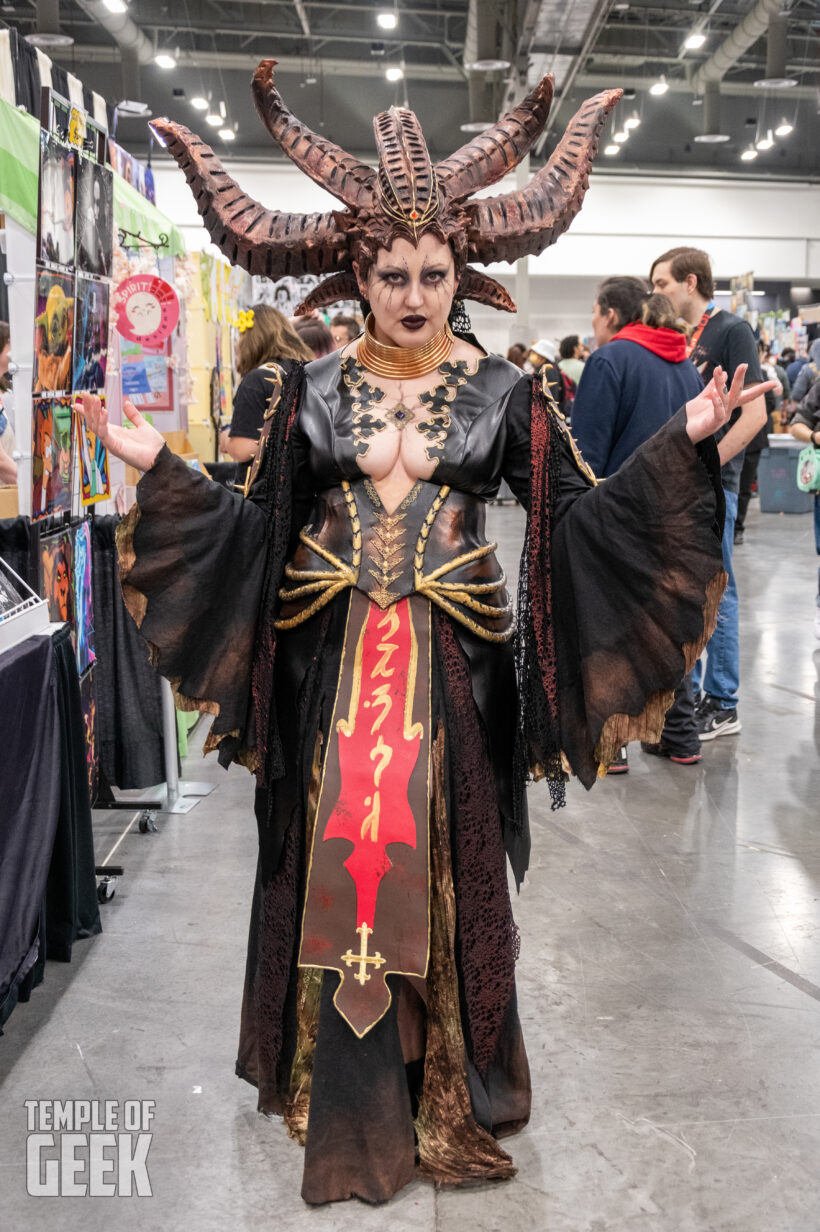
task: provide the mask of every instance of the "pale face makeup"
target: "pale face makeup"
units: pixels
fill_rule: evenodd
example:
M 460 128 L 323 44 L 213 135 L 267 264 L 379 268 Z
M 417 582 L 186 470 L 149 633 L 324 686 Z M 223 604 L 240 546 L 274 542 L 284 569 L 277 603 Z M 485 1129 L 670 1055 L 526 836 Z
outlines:
M 397 238 L 389 250 L 380 249 L 364 283 L 355 262 L 354 267 L 360 290 L 371 306 L 375 323 L 375 339 L 388 346 L 419 347 L 431 341 L 444 327 L 447 321 L 455 292 L 455 266 L 450 246 L 425 233 L 416 248 L 409 240 Z

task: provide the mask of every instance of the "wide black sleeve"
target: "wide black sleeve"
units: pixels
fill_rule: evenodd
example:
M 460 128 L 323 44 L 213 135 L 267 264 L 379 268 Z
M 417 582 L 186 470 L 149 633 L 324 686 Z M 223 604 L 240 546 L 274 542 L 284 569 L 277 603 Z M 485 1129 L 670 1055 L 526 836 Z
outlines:
M 253 761 L 250 739 L 250 680 L 255 634 L 265 567 L 267 520 L 260 507 L 193 470 L 165 446 L 137 486 L 137 502 L 119 527 L 117 535 L 122 589 L 126 606 L 148 644 L 154 667 L 172 682 L 180 709 L 202 710 L 216 715 L 205 752 L 217 747 L 226 735 L 246 746 L 237 758 L 250 765 Z
M 597 484 L 587 469 L 566 427 L 548 411 L 550 448 L 558 450 L 560 463 L 549 467 L 556 490 L 550 492 L 543 534 L 532 524 L 539 514 L 534 497 L 543 485 L 537 469 L 544 466 L 532 439 L 531 406 L 518 388 L 509 403 L 505 477 L 528 511 L 528 539 L 548 537 L 548 550 L 540 560 L 533 554 L 528 566 L 529 608 L 534 597 L 549 608 L 549 635 L 557 677 L 558 723 L 563 760 L 588 788 L 622 745 L 631 740 L 657 741 L 676 686 L 694 663 L 712 632 L 725 580 L 721 548 L 724 509 L 717 449 L 712 439 L 694 447 L 688 437 L 683 408 L 611 477 Z M 547 579 L 531 575 L 549 570 Z

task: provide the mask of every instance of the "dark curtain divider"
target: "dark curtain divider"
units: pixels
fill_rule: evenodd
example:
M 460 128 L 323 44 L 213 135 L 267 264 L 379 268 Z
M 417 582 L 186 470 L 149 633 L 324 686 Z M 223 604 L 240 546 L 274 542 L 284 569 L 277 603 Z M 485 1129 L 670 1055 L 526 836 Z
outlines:
M 19 998 L 26 999 L 30 990 L 43 976 L 37 969 L 45 891 L 60 808 L 60 742 L 57 682 L 50 637 L 31 638 L 0 657 L 0 746 L 4 750 L 0 765 L 0 798 L 2 802 L 2 824 L 0 828 L 0 1028 Z
M 37 593 L 39 589 L 39 571 L 37 557 L 39 546 L 39 529 L 36 524 L 32 525 L 27 517 L 0 520 L 0 555 L 23 580 Z
M 64 627 L 52 637 L 59 709 L 61 754 L 60 811 L 46 895 L 46 957 L 61 961 L 70 962 L 73 941 L 101 933 L 101 928 L 96 891 L 96 879 L 84 723 L 75 654 L 68 627 Z
M 0 911 L 2 947 L 0 963 L 0 1028 L 18 1001 L 28 1001 L 33 988 L 42 981 L 46 958 L 70 962 L 73 942 L 102 932 L 97 901 L 91 811 L 89 802 L 83 720 L 75 655 L 67 626 L 50 636 L 32 638 L 2 657 L 0 672 L 0 697 L 14 699 L 15 705 L 0 705 L 0 742 L 5 752 L 0 780 L 5 822 L 0 832 Z
M 92 524 L 93 565 L 92 572 L 97 664 L 95 674 L 98 744 L 101 778 L 122 789 L 150 787 L 165 781 L 160 679 L 150 664 L 146 645 L 124 605 L 121 593 L 114 535 L 118 517 L 96 517 Z
M 10 47 L 15 76 L 16 102 L 39 120 L 40 116 L 40 102 L 41 78 L 38 59 L 34 48 L 12 28 L 10 32 Z M 69 97 L 67 77 L 67 71 L 52 59 L 51 82 L 53 90 L 65 98 Z M 94 111 L 92 90 L 83 83 L 83 107 L 92 118 Z M 113 136 L 114 128 L 114 104 L 106 100 L 106 108 L 109 131 Z

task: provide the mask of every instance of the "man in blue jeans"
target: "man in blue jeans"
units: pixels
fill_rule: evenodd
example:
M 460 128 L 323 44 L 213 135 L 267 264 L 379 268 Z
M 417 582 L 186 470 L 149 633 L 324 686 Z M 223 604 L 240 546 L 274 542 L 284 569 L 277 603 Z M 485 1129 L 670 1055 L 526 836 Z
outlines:
M 745 447 L 766 422 L 765 398 L 762 394 L 735 412 L 728 425 L 716 434 L 726 506 L 723 546 L 724 565 L 729 579 L 719 609 L 716 628 L 707 648 L 705 670 L 702 659 L 692 671 L 692 682 L 696 697 L 704 689 L 697 706 L 699 740 L 706 741 L 742 730 L 737 708 L 740 682 L 738 596 L 732 565 L 734 530 Z M 668 251 L 655 260 L 649 275 L 655 290 L 666 295 L 691 329 L 688 354 L 707 383 L 718 365 L 724 369 L 730 383 L 738 366 L 746 363 L 745 385 L 762 381 L 756 340 L 748 322 L 714 306 L 714 279 L 707 253 L 695 248 L 681 247 Z

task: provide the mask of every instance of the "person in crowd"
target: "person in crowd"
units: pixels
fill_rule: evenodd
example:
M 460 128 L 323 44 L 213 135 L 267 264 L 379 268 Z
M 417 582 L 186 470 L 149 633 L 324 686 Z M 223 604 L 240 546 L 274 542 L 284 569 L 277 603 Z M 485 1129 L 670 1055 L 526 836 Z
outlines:
M 791 397 L 793 408 L 797 407 L 808 393 L 810 389 L 820 376 L 820 337 L 811 343 L 808 354 L 807 362 L 803 365 L 792 383 Z
M 804 399 L 798 407 L 789 425 L 789 429 L 793 437 L 803 444 L 811 444 L 820 450 L 820 381 L 815 381 Z M 814 504 L 814 529 L 816 552 L 820 557 L 820 493 L 815 493 Z M 820 567 L 818 567 L 818 589 L 815 603 L 814 630 L 815 638 L 820 642 Z
M 270 305 L 258 304 L 252 310 L 252 320 L 240 333 L 236 368 L 241 381 L 234 397 L 231 426 L 220 435 L 220 448 L 245 469 L 255 454 L 272 390 L 272 365 L 276 364 L 288 371 L 293 361 L 311 361 L 314 357 L 312 351 L 281 312 Z M 237 483 L 243 477 L 238 472 Z
M 786 366 L 786 371 L 791 385 L 793 385 L 801 369 L 808 361 L 808 356 L 797 357 L 794 348 L 785 348 L 782 353 L 782 358 L 783 362 Z
M 784 422 L 786 409 L 791 399 L 791 383 L 788 377 L 782 355 L 775 356 L 769 347 L 768 356 L 768 361 L 774 369 L 775 378 L 779 381 L 781 388 L 780 395 L 774 390 L 775 411 L 780 413 L 782 423 Z
M 531 344 L 526 356 L 523 367 L 525 372 L 540 374 L 556 406 L 563 416 L 567 414 L 567 390 L 558 363 L 558 349 L 555 343 L 547 339 L 539 339 Z
M 773 430 L 773 414 L 778 409 L 776 400 L 779 396 L 782 403 L 783 388 L 774 365 L 771 361 L 768 347 L 761 339 L 758 343 L 761 369 L 765 378 L 774 381 L 774 388 L 766 392 L 765 399 L 767 419 L 746 447 L 740 479 L 738 498 L 738 510 L 735 523 L 733 541 L 735 547 L 744 544 L 746 515 L 753 490 L 756 484 L 760 458 L 763 449 L 768 447 L 768 433 Z
M 660 428 L 682 404 L 703 387 L 700 378 L 686 355 L 686 341 L 671 303 L 662 295 L 650 295 L 644 280 L 625 276 L 606 279 L 599 288 L 593 308 L 592 327 L 598 347 L 587 362 L 574 404 L 573 431 L 585 460 L 599 479 L 616 472 L 640 444 Z
M 762 391 L 735 411 L 729 424 L 722 426 L 717 437 L 726 510 L 723 541 L 724 566 L 729 578 L 719 609 L 717 627 L 708 645 L 705 669 L 701 661 L 693 670 L 693 684 L 697 694 L 703 688 L 697 707 L 700 740 L 704 741 L 740 732 L 741 726 L 737 708 L 740 683 L 738 593 L 731 563 L 744 449 L 766 423 L 765 399 Z M 708 255 L 697 248 L 676 247 L 660 255 L 652 264 L 650 277 L 654 290 L 668 296 L 678 314 L 691 328 L 688 346 L 689 355 L 706 383 L 720 366 L 731 378 L 744 365 L 746 385 L 760 382 L 761 376 L 756 340 L 749 323 L 716 306 L 714 299 L 714 280 Z
M 571 335 L 562 339 L 559 345 L 559 367 L 562 371 L 573 383 L 577 387 L 584 369 L 584 362 L 581 358 L 582 346 L 578 335 Z
M 820 448 L 820 381 L 815 381 L 795 412 L 789 425 L 790 434 L 803 445 L 812 445 L 816 448 Z M 820 492 L 814 494 L 814 545 L 820 557 Z M 814 611 L 814 635 L 820 643 L 820 567 L 818 567 L 818 595 L 816 595 Z
M 340 349 L 347 345 L 361 335 L 363 328 L 362 322 L 354 316 L 342 314 L 338 314 L 330 321 L 330 329 L 333 339 L 334 349 Z
M 599 288 L 593 308 L 592 325 L 597 347 L 584 367 L 584 375 L 575 398 L 572 427 L 582 455 L 599 479 L 613 475 L 634 452 L 702 389 L 702 381 L 686 353 L 686 336 L 670 301 L 664 295 L 650 294 L 646 283 L 635 277 L 607 278 Z M 644 750 L 682 764 L 696 764 L 701 758 L 691 682 L 687 676 L 678 687 L 660 742 L 643 744 Z M 625 746 L 608 772 L 623 773 L 629 769 Z
M 8 323 L 0 320 L 0 484 L 14 484 L 17 480 L 17 466 L 12 456 L 14 448 L 14 434 L 3 406 L 3 395 L 10 387 L 9 367 L 11 358 L 10 347 L 10 333 Z
M 506 357 L 508 362 L 512 363 L 518 368 L 523 369 L 525 361 L 527 357 L 527 347 L 522 343 L 516 343 L 509 347 Z
M 312 352 L 315 359 L 331 353 L 336 348 L 332 332 L 319 316 L 313 317 L 297 317 L 294 324 L 295 331 Z

